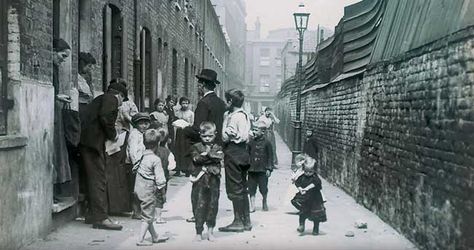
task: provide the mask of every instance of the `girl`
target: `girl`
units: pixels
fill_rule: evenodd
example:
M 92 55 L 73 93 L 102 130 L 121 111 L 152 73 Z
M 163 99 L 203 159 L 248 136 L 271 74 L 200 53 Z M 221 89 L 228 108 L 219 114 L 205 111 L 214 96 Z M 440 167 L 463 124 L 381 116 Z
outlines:
M 168 126 L 167 125 L 169 120 L 169 116 L 167 112 L 164 110 L 165 106 L 165 102 L 162 100 L 158 98 L 157 98 L 154 103 L 155 111 L 150 114 L 150 116 L 152 123 L 158 124 L 159 127 L 163 127 L 167 129 L 165 130 L 168 130 Z
M 189 155 L 189 151 L 191 146 L 191 142 L 186 138 L 183 128 L 177 126 L 176 130 L 175 151 L 177 162 L 177 168 L 176 172 L 174 176 L 180 176 L 180 172 L 184 172 L 188 178 L 189 173 L 192 163 L 191 158 Z M 191 126 L 194 122 L 194 113 L 189 108 L 189 103 L 190 103 L 189 99 L 185 97 L 181 97 L 179 101 L 181 108 L 175 112 L 176 118 L 187 122 Z
M 299 210 L 299 226 L 297 229 L 298 232 L 303 233 L 305 229 L 305 223 L 306 219 L 314 222 L 312 234 L 317 236 L 319 233 L 319 223 L 327 221 L 323 198 L 320 190 L 322 189 L 321 185 L 321 181 L 315 171 L 315 160 L 307 155 L 298 155 L 299 160 L 304 157 L 304 161 L 302 163 L 302 171 L 296 171 L 295 175 L 292 180 L 299 191 L 291 201 L 294 207 Z

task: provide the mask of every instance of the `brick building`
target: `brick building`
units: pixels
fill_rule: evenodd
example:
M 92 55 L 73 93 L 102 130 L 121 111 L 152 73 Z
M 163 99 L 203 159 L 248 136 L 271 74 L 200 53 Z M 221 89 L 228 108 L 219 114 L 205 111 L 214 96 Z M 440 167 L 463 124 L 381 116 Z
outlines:
M 411 240 L 421 249 L 474 249 L 473 224 L 474 201 L 473 197 L 474 159 L 473 143 L 474 127 L 474 63 L 474 2 L 469 0 L 443 1 L 427 1 L 365 0 L 345 8 L 344 16 L 335 29 L 335 34 L 319 45 L 315 57 L 304 66 L 302 104 L 303 129 L 313 130 L 318 142 L 318 153 L 317 166 L 321 175 L 344 189 L 358 201 Z M 293 129 L 290 125 L 295 116 L 297 83 L 293 77 L 283 84 L 277 99 L 277 116 L 281 119 L 279 131 L 289 145 L 293 145 Z
M 242 0 L 212 0 L 219 18 L 221 24 L 222 24 L 224 32 L 228 41 L 231 55 L 226 65 L 227 80 L 227 89 L 233 88 L 242 89 L 244 88 L 245 60 L 246 28 L 245 20 L 246 14 L 245 2 Z
M 52 40 L 57 37 L 66 40 L 72 48 L 72 54 L 60 68 L 59 79 L 61 84 L 58 92 L 69 94 L 71 89 L 77 85 L 78 52 L 90 52 L 97 60 L 92 76 L 93 85 L 96 95 L 102 93 L 110 79 L 120 77 L 128 79 L 130 96 L 142 110 L 149 109 L 155 98 L 172 94 L 191 97 L 193 104 L 197 101 L 196 81 L 194 76 L 204 67 L 218 71 L 220 82 L 226 83 L 226 67 L 230 51 L 210 0 L 154 0 L 150 1 L 126 0 L 58 0 L 51 1 L 1 0 L 0 5 L 0 187 L 2 193 L 0 233 L 0 249 L 15 249 L 48 232 L 62 221 L 72 218 L 75 214 L 75 205 L 52 216 L 53 194 L 53 177 L 54 91 L 52 83 Z M 73 186 L 71 193 L 77 195 Z M 77 179 L 72 181 L 72 185 L 77 184 Z

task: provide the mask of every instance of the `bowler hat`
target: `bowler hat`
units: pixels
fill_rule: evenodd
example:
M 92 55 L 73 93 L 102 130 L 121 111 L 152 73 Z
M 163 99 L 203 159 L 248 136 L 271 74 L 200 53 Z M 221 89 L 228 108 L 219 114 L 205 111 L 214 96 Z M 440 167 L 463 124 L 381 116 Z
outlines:
M 108 88 L 109 90 L 112 89 L 118 91 L 123 94 L 124 98 L 123 102 L 124 101 L 128 101 L 128 91 L 126 85 L 122 83 L 118 82 L 111 82 Z
M 150 117 L 148 113 L 144 112 L 142 112 L 135 114 L 132 118 L 132 122 L 135 126 L 138 122 L 138 121 L 143 120 L 150 121 Z
M 196 75 L 196 77 L 200 80 L 201 80 L 209 82 L 216 84 L 220 84 L 220 81 L 217 80 L 217 74 L 214 70 L 210 69 L 202 69 L 200 73 L 201 74 Z

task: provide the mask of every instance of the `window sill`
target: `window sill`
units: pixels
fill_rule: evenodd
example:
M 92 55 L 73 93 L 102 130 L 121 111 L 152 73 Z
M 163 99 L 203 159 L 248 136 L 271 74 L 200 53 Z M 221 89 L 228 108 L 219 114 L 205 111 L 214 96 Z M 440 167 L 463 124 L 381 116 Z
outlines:
M 11 149 L 17 148 L 24 147 L 28 144 L 28 138 L 24 136 L 18 135 L 8 135 L 4 136 L 0 136 L 0 150 Z

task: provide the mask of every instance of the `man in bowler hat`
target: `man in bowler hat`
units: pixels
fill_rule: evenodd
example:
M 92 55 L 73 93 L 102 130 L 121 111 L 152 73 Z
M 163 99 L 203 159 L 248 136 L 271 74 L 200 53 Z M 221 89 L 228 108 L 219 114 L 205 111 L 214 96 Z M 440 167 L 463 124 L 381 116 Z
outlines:
M 222 145 L 222 130 L 224 113 L 226 110 L 226 105 L 224 101 L 218 97 L 214 90 L 220 82 L 217 79 L 217 73 L 211 69 L 202 69 L 200 73 L 196 77 L 198 80 L 198 94 L 202 96 L 197 105 L 195 111 L 195 116 L 193 125 L 184 129 L 184 133 L 189 139 L 192 144 L 200 142 L 199 130 L 200 124 L 205 121 L 212 122 L 216 125 L 216 135 L 215 142 L 220 145 Z M 193 211 L 197 201 L 193 200 L 192 201 Z M 186 220 L 189 222 L 194 222 L 194 217 Z
M 84 166 L 86 171 L 90 204 L 90 213 L 86 219 L 93 224 L 93 228 L 113 230 L 121 230 L 122 226 L 115 223 L 108 217 L 108 206 L 106 185 L 105 158 L 105 140 L 114 140 L 118 137 L 115 127 L 118 111 L 123 102 L 128 100 L 128 94 L 125 81 L 121 79 L 114 79 L 111 82 L 106 93 L 97 97 L 84 108 L 81 119 L 81 138 L 79 147 Z

